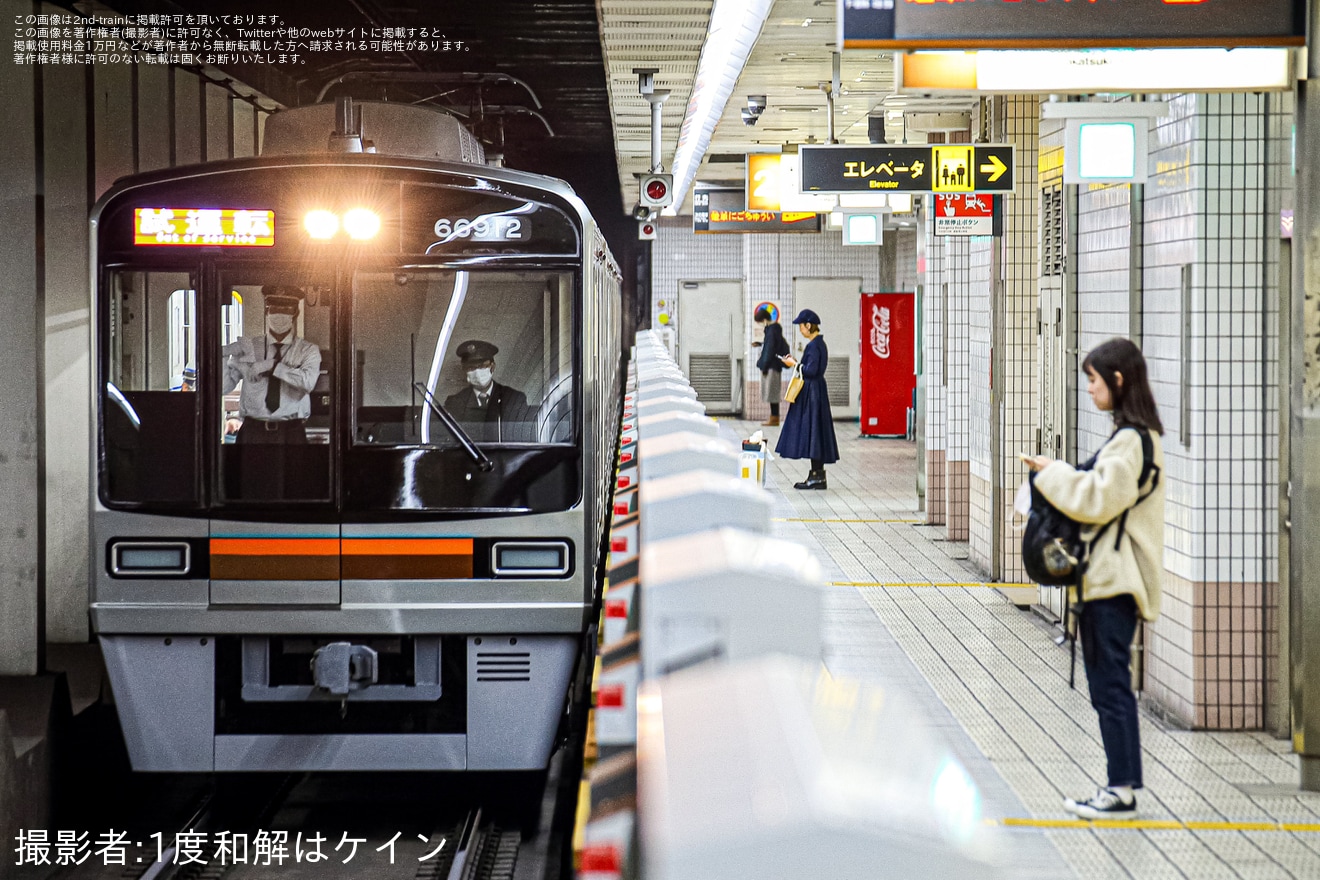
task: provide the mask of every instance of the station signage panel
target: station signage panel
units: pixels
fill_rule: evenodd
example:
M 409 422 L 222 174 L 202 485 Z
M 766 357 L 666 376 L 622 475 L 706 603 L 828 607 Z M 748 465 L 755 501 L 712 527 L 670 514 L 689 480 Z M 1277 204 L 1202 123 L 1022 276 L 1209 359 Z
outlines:
M 693 233 L 817 233 L 821 231 L 820 215 L 814 212 L 787 212 L 748 210 L 746 206 L 746 191 L 741 187 L 715 187 L 698 185 L 693 189 Z
M 927 193 L 1009 193 L 1014 189 L 1014 149 L 1012 145 L 933 144 L 929 145 L 881 145 L 803 146 L 799 149 L 802 192 L 837 193 L 868 192 Z
M 1066 0 L 981 0 L 977 2 L 950 2 L 946 0 L 839 0 L 839 43 L 846 49 L 899 49 L 1044 48 L 1184 46 L 1219 47 L 1305 45 L 1305 0 L 1092 0 L 1083 3 Z
M 939 194 L 934 197 L 934 235 L 956 237 L 985 236 L 1002 234 L 998 198 L 993 195 L 971 194 Z

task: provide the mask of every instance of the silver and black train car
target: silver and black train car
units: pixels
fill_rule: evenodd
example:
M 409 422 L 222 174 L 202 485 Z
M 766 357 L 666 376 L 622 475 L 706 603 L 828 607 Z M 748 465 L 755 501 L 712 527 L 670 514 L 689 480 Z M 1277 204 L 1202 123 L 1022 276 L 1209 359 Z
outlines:
M 560 180 L 483 165 L 479 144 L 451 118 L 421 107 L 343 102 L 280 112 L 267 120 L 262 156 L 144 174 L 122 180 L 95 206 L 92 219 L 95 338 L 92 612 L 133 766 L 153 771 L 357 770 L 538 770 L 547 766 L 590 624 L 613 464 L 618 395 L 620 274 L 582 200 Z

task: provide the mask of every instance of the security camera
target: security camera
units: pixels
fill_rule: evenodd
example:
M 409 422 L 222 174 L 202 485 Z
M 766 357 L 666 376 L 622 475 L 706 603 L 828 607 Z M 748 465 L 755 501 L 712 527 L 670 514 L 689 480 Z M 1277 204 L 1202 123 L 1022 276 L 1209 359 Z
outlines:
M 752 115 L 758 115 L 766 109 L 767 105 L 767 100 L 765 95 L 749 95 L 747 98 L 747 107 Z
M 759 117 L 759 113 L 752 113 L 748 108 L 743 108 L 741 111 L 741 117 L 744 124 L 748 126 L 755 126 Z

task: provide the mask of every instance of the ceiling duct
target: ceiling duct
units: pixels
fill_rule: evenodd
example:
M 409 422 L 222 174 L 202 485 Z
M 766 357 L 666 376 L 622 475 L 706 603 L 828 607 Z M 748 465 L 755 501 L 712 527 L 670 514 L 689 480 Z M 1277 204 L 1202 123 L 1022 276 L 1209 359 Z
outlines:
M 905 116 L 906 127 L 911 130 L 922 132 L 945 132 L 968 131 L 971 127 L 971 114 L 966 112 L 907 112 Z

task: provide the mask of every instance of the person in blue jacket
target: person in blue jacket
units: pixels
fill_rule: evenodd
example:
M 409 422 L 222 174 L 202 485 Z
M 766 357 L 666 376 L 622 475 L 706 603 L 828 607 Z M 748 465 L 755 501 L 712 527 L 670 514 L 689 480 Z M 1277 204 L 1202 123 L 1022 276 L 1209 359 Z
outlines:
M 793 322 L 808 341 L 802 355 L 801 366 L 803 386 L 788 411 L 776 449 L 777 454 L 786 459 L 810 459 L 811 469 L 806 480 L 793 484 L 797 490 L 827 489 L 825 465 L 836 462 L 839 458 L 826 384 L 824 377 L 828 361 L 828 351 L 820 331 L 820 318 L 813 310 L 803 309 Z M 780 359 L 789 368 L 799 363 L 790 355 Z

